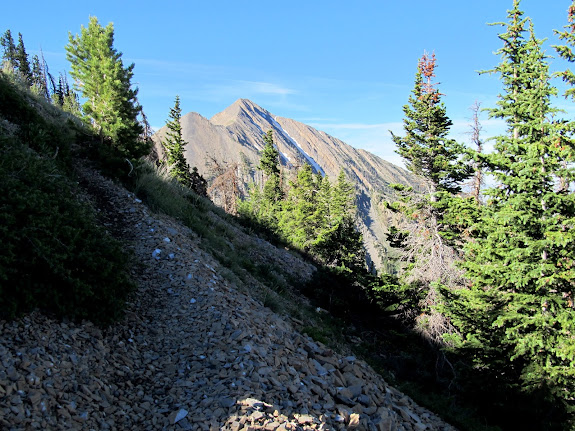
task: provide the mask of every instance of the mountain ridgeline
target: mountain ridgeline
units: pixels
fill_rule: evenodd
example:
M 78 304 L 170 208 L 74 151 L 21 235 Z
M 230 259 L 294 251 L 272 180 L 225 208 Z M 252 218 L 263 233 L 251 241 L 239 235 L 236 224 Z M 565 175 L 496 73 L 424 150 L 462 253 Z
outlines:
M 417 184 L 415 177 L 408 172 L 364 150 L 358 150 L 338 139 L 295 120 L 276 116 L 247 99 L 239 99 L 223 111 L 215 115 L 209 120 L 194 112 L 181 116 L 182 138 L 188 143 L 185 148 L 185 155 L 190 165 L 196 166 L 201 174 L 210 179 L 210 159 L 228 163 L 236 163 L 246 186 L 250 181 L 261 182 L 261 173 L 256 170 L 264 144 L 263 135 L 269 130 L 273 130 L 274 141 L 280 153 L 281 164 L 288 174 L 308 162 L 314 170 L 335 179 L 342 168 L 356 187 L 359 220 L 358 225 L 363 235 L 368 255 L 376 267 L 381 267 L 384 250 L 381 245 L 386 243 L 385 236 L 389 222 L 378 204 L 385 197 L 390 197 L 393 193 L 389 183 Z M 163 151 L 159 143 L 165 136 L 167 127 L 162 127 L 154 137 L 158 153 Z

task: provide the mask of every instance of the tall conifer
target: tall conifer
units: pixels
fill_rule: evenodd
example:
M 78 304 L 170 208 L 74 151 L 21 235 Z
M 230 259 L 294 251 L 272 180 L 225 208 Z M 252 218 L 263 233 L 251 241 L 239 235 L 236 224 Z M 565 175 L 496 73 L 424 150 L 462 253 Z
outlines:
M 355 220 L 357 213 L 355 202 L 356 195 L 354 186 L 347 180 L 344 170 L 341 169 L 335 185 L 331 186 L 328 178 L 323 178 L 319 183 L 315 216 L 318 224 L 313 243 L 313 249 L 327 265 L 343 267 L 350 271 L 363 270 L 365 266 L 365 252 L 362 234 L 356 227 Z
M 50 94 L 48 89 L 47 70 L 46 66 L 43 60 L 41 61 L 38 55 L 34 55 L 32 61 L 31 67 L 32 83 L 32 88 L 34 88 L 37 93 L 50 100 Z
M 575 283 L 575 196 L 564 189 L 556 189 L 559 177 L 575 178 L 572 166 L 574 150 L 573 140 L 568 138 L 561 123 L 552 121 L 555 111 L 550 100 L 557 90 L 551 86 L 547 60 L 541 48 L 542 41 L 535 38 L 532 25 L 519 8 L 519 0 L 515 0 L 503 33 L 498 36 L 504 44 L 498 52 L 502 60 L 491 72 L 500 75 L 504 90 L 496 107 L 489 110 L 491 117 L 503 119 L 507 124 L 507 134 L 496 137 L 495 152 L 480 156 L 487 171 L 495 177 L 498 185 L 486 192 L 487 201 L 473 230 L 475 239 L 467 243 L 463 266 L 470 281 L 470 288 L 451 293 L 447 311 L 462 335 L 458 340 L 460 346 L 470 348 L 482 367 L 489 369 L 504 381 L 518 376 L 521 388 L 550 390 L 556 397 L 572 407 L 575 393 L 575 314 L 573 307 L 573 294 Z
M 15 58 L 15 62 L 19 72 L 23 80 L 31 87 L 33 83 L 32 78 L 32 73 L 31 69 L 30 64 L 21 33 L 18 33 L 18 43 L 16 47 Z
M 426 180 L 431 193 L 438 191 L 446 191 L 450 193 L 458 193 L 461 189 L 461 181 L 469 177 L 470 169 L 461 159 L 465 147 L 448 137 L 452 122 L 447 116 L 445 106 L 441 100 L 441 94 L 433 81 L 436 67 L 436 59 L 434 54 L 430 56 L 426 52 L 419 61 L 415 81 L 415 85 L 409 98 L 409 104 L 402 107 L 405 115 L 403 122 L 405 133 L 404 137 L 397 136 L 392 133 L 392 138 L 397 146 L 396 152 L 404 159 L 406 166 L 410 171 Z
M 101 137 L 103 141 L 109 141 L 116 150 L 125 157 L 137 158 L 146 154 L 149 150 L 149 143 L 144 139 L 140 139 L 143 129 L 138 120 L 141 107 L 137 102 L 136 96 L 139 89 L 132 87 L 131 80 L 133 76 L 134 63 L 125 68 L 122 61 L 122 54 L 113 47 L 114 31 L 113 24 L 109 23 L 105 28 L 101 26 L 96 17 L 91 17 L 88 27 L 82 26 L 81 34 L 74 36 L 69 33 L 69 42 L 66 47 L 67 57 L 71 64 L 70 75 L 75 79 L 75 87 L 87 99 L 82 108 L 85 114 Z
M 170 108 L 169 119 L 166 124 L 168 130 L 163 145 L 166 150 L 167 162 L 170 175 L 184 185 L 189 186 L 190 180 L 189 176 L 190 172 L 190 168 L 184 156 L 184 148 L 186 144 L 182 137 L 181 116 L 180 99 L 177 94 L 174 102 L 174 106 Z
M 3 48 L 3 61 L 11 63 L 12 67 L 16 67 L 16 46 L 13 39 L 10 29 L 7 29 L 4 34 L 0 39 L 0 44 Z
M 277 204 L 283 199 L 284 195 L 281 182 L 281 177 L 279 156 L 279 152 L 274 143 L 272 130 L 269 130 L 263 137 L 265 144 L 260 159 L 258 167 L 267 176 L 263 188 L 263 197 L 267 204 L 265 205 L 270 213 L 269 216 L 275 218 L 277 214 L 271 214 L 278 212 Z
M 394 185 L 400 199 L 388 205 L 391 210 L 404 214 L 399 224 L 390 229 L 389 240 L 391 245 L 399 249 L 399 259 L 402 263 L 399 273 L 401 284 L 394 292 L 405 318 L 414 319 L 416 326 L 425 335 L 440 343 L 443 333 L 452 331 L 450 325 L 435 309 L 439 299 L 437 283 L 453 286 L 462 285 L 461 272 L 455 268 L 455 262 L 459 260 L 457 230 L 452 224 L 450 210 L 456 200 L 454 194 L 461 192 L 461 183 L 473 173 L 464 156 L 466 151 L 463 145 L 448 137 L 452 122 L 447 115 L 440 93 L 434 80 L 436 65 L 435 55 L 424 54 L 419 61 L 414 86 L 407 105 L 403 107 L 405 137 L 391 135 L 397 146 L 396 152 L 402 156 L 408 169 L 417 176 L 423 187 L 416 193 L 412 188 L 399 185 Z

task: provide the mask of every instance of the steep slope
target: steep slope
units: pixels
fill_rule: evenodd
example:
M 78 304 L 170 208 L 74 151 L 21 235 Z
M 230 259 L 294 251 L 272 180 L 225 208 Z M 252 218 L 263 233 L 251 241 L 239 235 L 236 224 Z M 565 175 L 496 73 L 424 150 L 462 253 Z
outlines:
M 387 222 L 378 211 L 374 201 L 391 194 L 390 183 L 414 184 L 415 180 L 408 172 L 366 151 L 356 149 L 338 139 L 304 124 L 288 118 L 278 117 L 246 99 L 239 99 L 223 111 L 215 115 L 209 120 L 196 113 L 190 113 L 182 116 L 182 129 L 183 137 L 189 144 L 186 148 L 186 156 L 190 164 L 197 167 L 202 174 L 209 177 L 209 172 L 205 156 L 211 156 L 220 161 L 237 162 L 243 167 L 242 171 L 247 173 L 245 181 L 257 180 L 258 176 L 254 168 L 259 162 L 259 153 L 263 147 L 263 134 L 272 128 L 274 132 L 274 140 L 281 155 L 281 163 L 289 170 L 308 162 L 316 171 L 335 179 L 342 168 L 357 187 L 360 224 L 369 255 L 378 267 L 380 263 L 378 244 L 384 244 Z M 155 135 L 156 142 L 162 139 L 165 132 L 165 127 Z
M 222 276 L 224 270 L 210 254 L 203 251 L 196 235 L 172 218 L 152 212 L 131 193 L 87 168 L 78 165 L 78 176 L 89 192 L 88 198 L 104 205 L 99 208 L 113 224 L 108 226 L 133 252 L 140 265 L 132 274 L 139 288 L 128 308 L 126 318 L 104 331 L 90 323 L 60 322 L 36 312 L 11 322 L 0 321 L 0 351 L 3 367 L 0 371 L 0 428 L 13 430 L 36 429 L 84 429 L 245 430 L 249 429 L 282 430 L 455 430 L 451 426 L 388 384 L 363 361 L 352 356 L 340 354 L 298 332 L 296 321 L 276 314 Z

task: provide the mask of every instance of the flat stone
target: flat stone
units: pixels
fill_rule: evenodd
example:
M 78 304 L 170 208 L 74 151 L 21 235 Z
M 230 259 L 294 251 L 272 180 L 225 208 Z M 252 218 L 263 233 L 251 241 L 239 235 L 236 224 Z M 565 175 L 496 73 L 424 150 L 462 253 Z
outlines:
M 179 409 L 171 414 L 170 417 L 170 422 L 171 424 L 175 424 L 182 420 L 183 419 L 188 415 L 188 411 L 184 409 Z

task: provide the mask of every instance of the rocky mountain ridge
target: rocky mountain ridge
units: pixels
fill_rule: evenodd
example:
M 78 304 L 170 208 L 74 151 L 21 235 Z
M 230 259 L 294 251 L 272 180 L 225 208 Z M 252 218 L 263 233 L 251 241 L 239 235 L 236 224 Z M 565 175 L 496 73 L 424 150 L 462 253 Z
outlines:
M 281 155 L 281 163 L 287 170 L 309 163 L 316 171 L 335 179 L 342 168 L 350 180 L 356 185 L 359 214 L 359 226 L 363 234 L 368 253 L 376 266 L 380 267 L 379 244 L 386 244 L 385 235 L 389 222 L 378 207 L 380 198 L 392 196 L 389 183 L 417 184 L 415 178 L 408 172 L 364 150 L 358 150 L 338 139 L 303 123 L 287 118 L 276 116 L 247 99 L 239 99 L 223 111 L 215 115 L 209 120 L 196 113 L 184 114 L 181 119 L 183 139 L 188 143 L 185 149 L 185 155 L 191 166 L 196 166 L 201 174 L 209 178 L 209 164 L 206 157 L 213 157 L 217 160 L 238 163 L 246 181 L 257 181 L 261 178 L 254 168 L 259 162 L 259 155 L 265 144 L 261 136 L 269 130 L 273 130 L 274 141 Z M 164 126 L 155 136 L 156 145 L 162 140 L 167 130 Z M 162 151 L 161 146 L 157 145 L 158 151 Z

